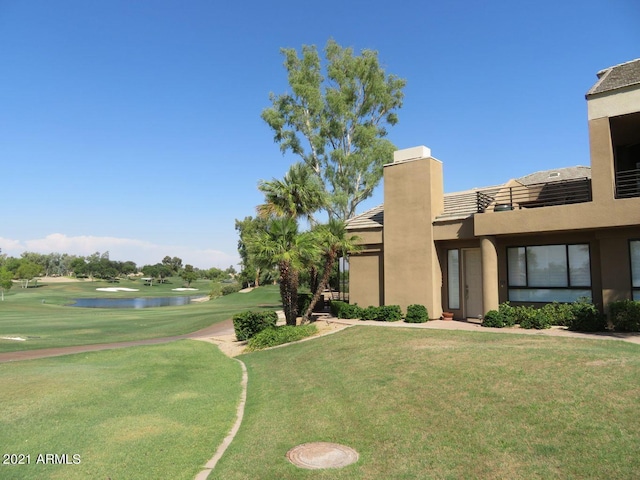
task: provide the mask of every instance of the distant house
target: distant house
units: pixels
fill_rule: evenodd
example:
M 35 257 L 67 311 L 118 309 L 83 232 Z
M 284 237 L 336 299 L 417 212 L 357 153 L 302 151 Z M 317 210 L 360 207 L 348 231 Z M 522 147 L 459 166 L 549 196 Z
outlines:
M 349 258 L 349 300 L 362 306 L 399 304 L 404 308 L 413 303 L 425 304 L 432 318 L 440 317 L 443 311 L 453 311 L 455 318 L 477 318 L 506 300 L 516 304 L 542 304 L 554 301 L 568 302 L 587 296 L 604 311 L 610 302 L 623 299 L 640 300 L 640 59 L 599 71 L 597 82 L 587 94 L 591 166 L 578 166 L 538 172 L 494 186 L 454 193 L 443 193 L 443 163 L 432 157 L 428 147 L 416 147 L 394 152 L 394 162 L 384 167 L 384 204 L 351 219 L 348 224 L 349 231 L 360 236 L 363 250 Z

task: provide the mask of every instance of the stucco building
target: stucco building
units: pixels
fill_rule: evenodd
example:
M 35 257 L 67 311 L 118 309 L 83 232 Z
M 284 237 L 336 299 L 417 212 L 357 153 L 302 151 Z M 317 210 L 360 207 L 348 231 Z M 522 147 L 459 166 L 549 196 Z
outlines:
M 605 312 L 609 302 L 624 299 L 640 300 L 640 59 L 599 71 L 597 83 L 586 94 L 588 117 L 591 165 L 539 172 L 498 185 L 461 192 L 443 193 L 443 163 L 432 157 L 429 148 L 418 147 L 395 151 L 394 162 L 384 167 L 384 204 L 351 219 L 347 229 L 361 238 L 363 250 L 349 257 L 349 300 L 361 306 L 398 304 L 404 309 L 415 302 L 427 306 L 431 318 L 438 318 L 443 311 L 453 311 L 455 318 L 480 317 L 506 300 L 514 304 L 537 304 L 588 297 Z

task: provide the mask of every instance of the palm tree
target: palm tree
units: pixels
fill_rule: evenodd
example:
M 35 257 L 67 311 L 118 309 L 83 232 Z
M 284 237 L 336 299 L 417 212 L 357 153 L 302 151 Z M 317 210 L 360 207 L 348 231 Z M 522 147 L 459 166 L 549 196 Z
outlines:
M 356 236 L 349 236 L 347 231 L 345 222 L 337 219 L 330 219 L 327 224 L 320 225 L 315 228 L 312 233 L 321 252 L 323 260 L 323 274 L 312 299 L 306 311 L 303 315 L 303 321 L 307 322 L 310 318 L 314 308 L 327 285 L 335 263 L 339 257 L 347 252 L 357 252 L 362 247 L 357 243 L 360 239 Z
M 327 198 L 324 186 L 305 163 L 296 163 L 290 167 L 283 180 L 259 181 L 258 188 L 265 196 L 265 203 L 256 207 L 260 217 L 279 216 L 286 216 L 294 218 L 306 218 L 311 224 L 315 224 L 314 213 L 326 206 Z
M 303 259 L 309 256 L 317 249 L 310 232 L 299 233 L 296 220 L 291 217 L 276 217 L 270 219 L 264 229 L 254 238 L 252 247 L 256 254 L 257 260 L 264 265 L 269 267 L 276 265 L 278 269 L 280 278 L 280 292 L 287 325 L 295 325 L 298 314 L 298 273 L 303 264 Z

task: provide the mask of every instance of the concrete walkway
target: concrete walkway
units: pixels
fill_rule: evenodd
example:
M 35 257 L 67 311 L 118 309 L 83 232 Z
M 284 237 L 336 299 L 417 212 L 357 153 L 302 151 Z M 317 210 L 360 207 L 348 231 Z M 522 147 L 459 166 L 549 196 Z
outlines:
M 417 328 L 426 329 L 457 330 L 511 334 L 535 335 L 544 336 L 553 336 L 571 338 L 593 339 L 606 340 L 619 340 L 633 343 L 640 344 L 640 332 L 600 332 L 588 333 L 569 331 L 566 327 L 554 326 L 548 329 L 539 330 L 531 329 L 524 329 L 517 327 L 500 328 L 486 327 L 482 327 L 480 323 L 472 321 L 444 320 L 433 320 L 423 323 L 406 323 L 402 321 L 392 322 L 367 321 L 347 319 L 338 319 L 331 317 L 326 317 L 327 321 L 348 325 L 363 325 L 396 328 Z M 325 317 L 320 317 L 324 321 Z

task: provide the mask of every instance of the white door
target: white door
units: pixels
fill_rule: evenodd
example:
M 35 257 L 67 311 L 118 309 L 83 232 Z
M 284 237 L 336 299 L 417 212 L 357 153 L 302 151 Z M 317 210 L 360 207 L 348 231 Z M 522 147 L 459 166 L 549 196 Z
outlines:
M 481 249 L 463 249 L 464 291 L 464 314 L 465 318 L 472 318 L 476 319 L 483 315 L 482 267 L 481 254 Z

